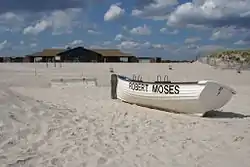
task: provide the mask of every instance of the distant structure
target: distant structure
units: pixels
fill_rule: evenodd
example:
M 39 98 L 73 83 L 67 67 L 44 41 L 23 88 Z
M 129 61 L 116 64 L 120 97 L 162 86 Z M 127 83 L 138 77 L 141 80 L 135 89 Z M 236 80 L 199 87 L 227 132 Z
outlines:
M 60 62 L 108 62 L 141 63 L 154 63 L 175 62 L 168 60 L 164 60 L 163 61 L 161 57 L 136 57 L 129 53 L 125 53 L 121 51 L 118 49 L 90 49 L 83 47 L 78 46 L 80 47 L 69 48 L 71 47 L 65 48 L 52 48 L 44 49 L 41 51 L 25 55 L 26 56 L 20 57 L 0 57 L 0 62 L 31 62 L 29 63 L 36 62 L 55 62 L 53 63 Z M 175 61 L 178 62 L 180 61 Z
M 130 54 L 121 52 L 120 50 L 116 49 L 93 49 L 91 50 L 102 55 L 104 63 L 105 62 L 136 62 L 138 61 L 136 57 Z
M 30 55 L 26 55 L 25 58 L 25 62 L 54 62 L 56 58 L 57 54 L 58 54 L 66 50 L 67 49 L 44 49 L 43 51 L 34 53 Z
M 78 62 L 137 62 L 137 58 L 134 56 L 130 54 L 121 52 L 120 50 L 116 49 L 89 49 L 82 47 L 74 47 L 76 48 L 58 49 L 45 49 L 41 52 L 37 52 L 33 54 L 25 56 L 27 57 L 26 63 L 27 62 Z
M 139 63 L 158 63 L 162 61 L 160 57 L 137 57 Z

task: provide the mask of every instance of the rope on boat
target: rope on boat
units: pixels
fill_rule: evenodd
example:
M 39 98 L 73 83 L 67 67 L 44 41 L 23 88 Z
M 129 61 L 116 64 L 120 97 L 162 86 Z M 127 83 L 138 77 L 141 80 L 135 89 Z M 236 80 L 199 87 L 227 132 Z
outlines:
M 157 75 L 157 82 L 162 82 L 161 77 L 161 75 Z M 168 75 L 165 75 L 164 78 L 164 82 L 168 82 L 169 80 L 169 79 Z
M 133 80 L 138 81 L 142 81 L 142 76 L 141 75 L 135 76 L 137 75 L 133 74 Z

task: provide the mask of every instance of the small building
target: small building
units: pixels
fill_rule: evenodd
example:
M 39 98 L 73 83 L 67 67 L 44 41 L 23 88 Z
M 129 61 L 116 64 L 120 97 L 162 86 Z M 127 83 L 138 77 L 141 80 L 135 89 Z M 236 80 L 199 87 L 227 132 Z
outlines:
M 24 61 L 24 57 L 11 57 L 11 62 L 17 62 L 15 63 L 19 62 L 19 63 Z
M 156 57 L 155 60 L 156 63 L 161 63 L 162 62 L 162 58 L 160 57 Z
M 102 55 L 104 60 L 104 62 L 137 62 L 137 58 L 134 56 L 130 54 L 121 52 L 120 50 L 116 49 L 92 49 L 93 51 L 98 53 Z
M 30 62 L 34 62 L 34 57 L 33 57 L 29 55 L 25 55 L 23 61 L 23 62 L 27 63 Z
M 11 57 L 3 57 L 3 62 L 11 62 Z
M 58 60 L 60 60 L 62 62 L 103 62 L 103 58 L 102 55 L 98 53 L 91 50 L 87 49 L 83 47 L 77 47 L 75 48 L 66 50 L 57 54 Z
M 159 57 L 137 57 L 139 63 L 156 63 L 154 62 L 160 63 L 161 62 L 161 58 Z
M 61 52 L 65 51 L 65 49 L 57 49 L 51 48 L 53 49 L 44 49 L 43 51 L 34 53 L 35 54 L 27 55 L 26 54 L 26 58 L 25 61 L 28 62 L 26 61 L 33 62 L 54 62 L 56 59 L 57 54 Z
M 24 62 L 39 62 L 43 59 L 42 58 L 40 54 L 42 52 L 37 52 L 29 55 L 25 55 L 24 58 Z
M 29 55 L 26 55 L 24 61 L 27 62 L 79 62 L 137 62 L 137 58 L 134 56 L 130 54 L 121 52 L 120 50 L 116 49 L 89 49 L 82 47 L 74 47 L 76 48 L 58 49 L 45 49 L 41 52 L 37 52 L 33 54 Z
M 150 63 L 154 62 L 154 58 L 148 57 L 137 57 L 139 63 Z

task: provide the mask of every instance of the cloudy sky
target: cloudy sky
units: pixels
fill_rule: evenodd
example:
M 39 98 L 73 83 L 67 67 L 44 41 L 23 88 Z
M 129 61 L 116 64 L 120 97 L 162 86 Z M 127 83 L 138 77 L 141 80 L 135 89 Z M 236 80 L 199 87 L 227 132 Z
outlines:
M 189 59 L 193 58 L 199 54 L 203 54 L 215 50 L 237 48 L 245 48 L 249 47 L 250 41 L 250 0 L 195 0 L 191 1 L 183 0 L 1 0 L 0 5 L 0 56 L 17 56 L 35 52 L 47 48 L 60 48 L 70 46 L 83 46 L 89 48 L 118 48 L 124 51 L 133 53 L 137 56 L 160 56 L 171 59 Z

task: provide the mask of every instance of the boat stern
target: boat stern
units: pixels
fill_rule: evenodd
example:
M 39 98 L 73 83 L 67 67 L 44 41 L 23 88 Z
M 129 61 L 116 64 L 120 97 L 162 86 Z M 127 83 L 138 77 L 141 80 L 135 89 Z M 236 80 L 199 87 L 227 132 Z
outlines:
M 200 81 L 200 84 L 204 84 L 206 85 L 202 92 L 201 93 L 199 99 L 201 104 L 205 111 L 207 111 L 216 110 L 221 108 L 225 105 L 231 100 L 232 96 L 236 94 L 236 91 L 230 87 L 216 82 L 214 81 Z

